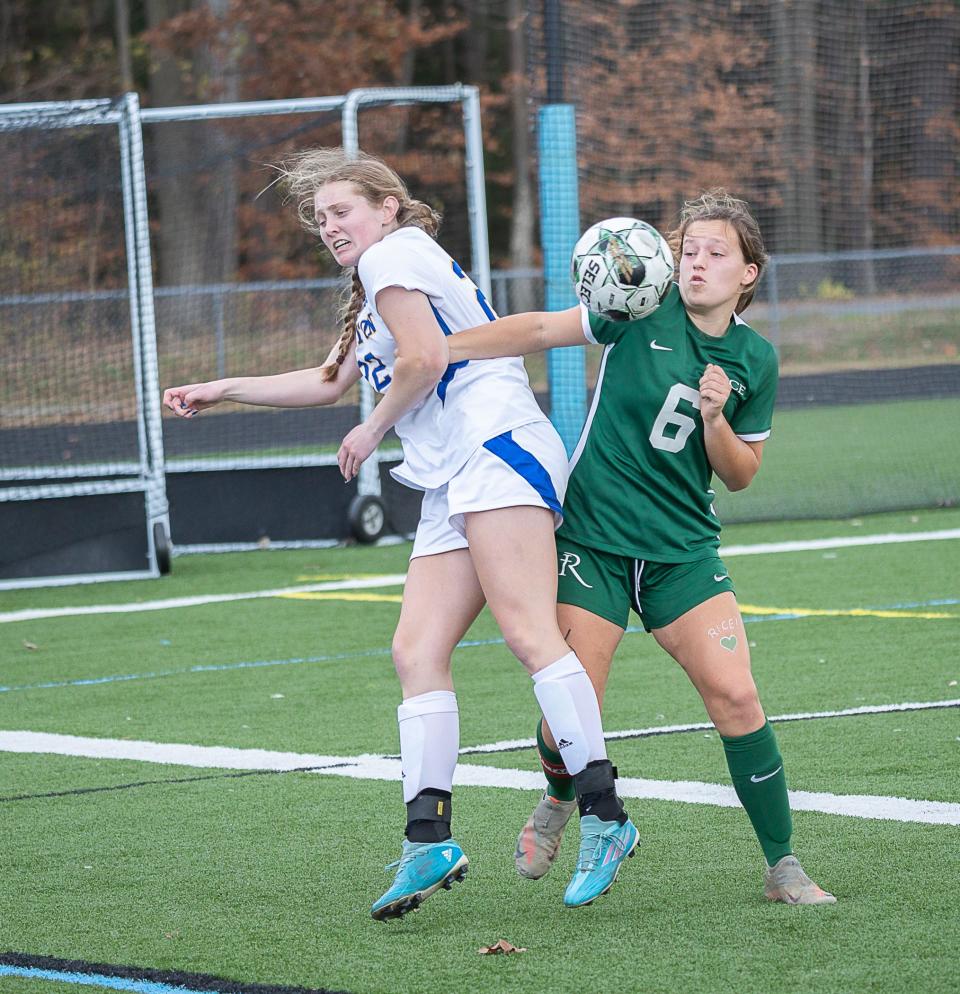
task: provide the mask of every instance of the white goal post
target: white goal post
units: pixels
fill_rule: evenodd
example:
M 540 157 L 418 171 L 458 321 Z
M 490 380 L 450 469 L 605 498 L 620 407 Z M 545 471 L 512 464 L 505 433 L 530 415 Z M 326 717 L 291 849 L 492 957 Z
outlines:
M 0 333 L 4 356 L 0 386 L 0 511 L 9 537 L 0 553 L 0 588 L 156 577 L 169 568 L 169 525 L 165 490 L 143 149 L 137 94 L 130 93 L 119 99 L 0 106 L 0 146 L 11 177 L 0 206 L 9 235 L 22 243 L 21 252 L 4 254 L 0 266 Z M 56 244 L 55 210 L 75 216 L 73 253 Z M 104 406 L 117 412 L 115 431 L 86 432 L 112 422 L 97 414 Z M 105 359 L 117 379 L 106 386 L 100 361 Z M 86 524 L 103 518 L 99 535 Z M 89 434 L 82 446 L 74 446 L 81 431 Z

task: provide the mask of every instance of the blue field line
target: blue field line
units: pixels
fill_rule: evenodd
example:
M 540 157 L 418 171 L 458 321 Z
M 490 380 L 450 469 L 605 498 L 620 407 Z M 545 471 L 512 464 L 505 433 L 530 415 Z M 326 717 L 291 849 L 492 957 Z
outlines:
M 929 607 L 946 606 L 954 606 L 960 604 L 960 599 L 956 598 L 944 598 L 918 602 L 910 602 L 881 607 L 870 606 L 867 610 L 905 610 Z
M 136 994 L 214 994 L 208 989 L 204 991 L 196 991 L 190 988 L 151 981 L 84 973 L 59 971 L 35 968 L 11 966 L 0 964 L 0 976 L 14 976 L 30 979 L 47 979 L 53 981 L 105 988 L 114 990 L 136 992 Z
M 26 685 L 0 686 L 0 693 L 81 686 L 90 686 L 167 677 L 195 673 L 203 673 L 327 662 L 391 655 L 391 648 L 383 647 L 364 651 L 282 659 L 249 661 L 221 664 L 199 664 L 185 668 L 130 674 L 119 674 L 93 678 L 84 678 L 60 681 L 51 681 Z M 462 641 L 455 647 L 459 649 L 505 644 L 502 638 Z
M 219 664 L 199 664 L 183 668 L 141 673 L 123 674 L 13 686 L 0 686 L 0 693 L 110 684 L 114 683 L 153 679 L 196 673 L 226 672 L 236 670 L 330 662 L 373 657 L 389 656 L 392 650 L 387 646 L 363 651 L 281 659 L 261 660 Z M 869 607 L 868 610 L 903 610 L 939 606 L 950 606 L 960 604 L 960 598 L 942 598 L 928 601 Z M 755 624 L 772 621 L 799 620 L 807 616 L 791 613 L 773 615 L 746 615 L 742 618 L 745 624 Z M 460 649 L 498 645 L 504 645 L 503 637 L 477 640 L 462 640 L 455 648 Z M 630 625 L 625 630 L 625 634 L 636 634 L 645 632 L 642 626 Z

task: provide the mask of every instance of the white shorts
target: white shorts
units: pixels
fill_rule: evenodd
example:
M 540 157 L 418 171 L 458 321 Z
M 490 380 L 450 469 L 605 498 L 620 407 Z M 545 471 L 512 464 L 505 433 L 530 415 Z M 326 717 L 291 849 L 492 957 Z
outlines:
M 525 425 L 489 440 L 476 450 L 464 465 L 444 486 L 424 492 L 421 514 L 410 559 L 468 547 L 463 517 L 465 513 L 517 506 L 542 506 L 554 511 L 556 528 L 562 523 L 562 505 L 570 468 L 562 441 L 550 423 L 543 421 Z

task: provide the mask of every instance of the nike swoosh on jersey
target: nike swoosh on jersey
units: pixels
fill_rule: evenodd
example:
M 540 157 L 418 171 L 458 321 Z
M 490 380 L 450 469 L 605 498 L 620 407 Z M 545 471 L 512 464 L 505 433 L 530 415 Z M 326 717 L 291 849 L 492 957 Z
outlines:
M 713 574 L 713 578 L 716 582 L 720 582 L 723 580 L 728 578 L 728 575 L 724 574 L 725 575 Z
M 655 350 L 664 351 L 673 351 L 672 347 L 663 346 L 657 343 L 656 340 L 651 340 L 650 345 L 651 349 Z

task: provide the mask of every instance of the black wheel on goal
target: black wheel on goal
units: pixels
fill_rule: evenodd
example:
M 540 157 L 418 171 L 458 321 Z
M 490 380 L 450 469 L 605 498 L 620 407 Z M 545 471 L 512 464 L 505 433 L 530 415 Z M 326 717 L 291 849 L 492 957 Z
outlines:
M 348 509 L 348 517 L 351 533 L 360 543 L 372 543 L 384 533 L 386 526 L 386 513 L 384 504 L 380 498 L 372 495 L 357 495 L 351 502 Z
M 157 567 L 161 575 L 169 575 L 171 568 L 171 545 L 163 522 L 157 521 L 153 526 L 154 555 Z

